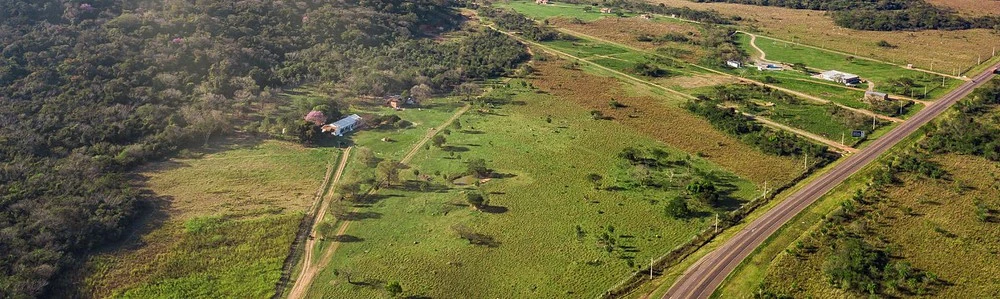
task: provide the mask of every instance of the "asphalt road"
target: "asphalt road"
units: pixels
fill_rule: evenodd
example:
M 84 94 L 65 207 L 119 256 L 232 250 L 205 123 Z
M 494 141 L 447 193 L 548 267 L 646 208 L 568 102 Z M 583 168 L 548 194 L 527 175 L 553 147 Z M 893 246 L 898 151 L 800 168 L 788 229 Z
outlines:
M 890 148 L 928 122 L 938 116 L 977 87 L 992 78 L 992 71 L 1000 65 L 996 64 L 927 107 L 874 142 L 870 146 L 847 158 L 841 163 L 795 193 L 762 216 L 751 223 L 717 249 L 702 258 L 684 272 L 662 298 L 708 298 L 731 272 L 757 247 L 789 220 L 819 198 L 853 174 L 876 159 Z

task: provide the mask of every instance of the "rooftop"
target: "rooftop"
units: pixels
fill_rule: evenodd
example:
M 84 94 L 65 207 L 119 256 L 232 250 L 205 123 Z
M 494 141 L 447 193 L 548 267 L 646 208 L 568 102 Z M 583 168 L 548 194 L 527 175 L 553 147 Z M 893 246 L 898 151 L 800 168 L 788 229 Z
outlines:
M 362 119 L 359 115 L 355 114 L 354 114 L 347 116 L 331 124 L 330 125 L 338 127 L 338 128 L 350 125 L 355 123 L 361 120 Z
M 846 73 L 834 70 L 830 70 L 828 71 L 822 72 L 821 75 L 828 78 L 838 77 L 845 78 L 852 78 L 859 77 L 858 75 L 850 74 L 851 73 Z

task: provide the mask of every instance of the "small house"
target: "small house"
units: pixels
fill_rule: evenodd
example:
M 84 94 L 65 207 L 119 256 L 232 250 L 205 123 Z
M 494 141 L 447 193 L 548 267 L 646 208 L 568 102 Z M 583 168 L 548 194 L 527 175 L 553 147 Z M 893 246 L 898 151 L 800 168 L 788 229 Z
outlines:
M 652 19 L 652 15 L 651 15 L 647 13 L 646 14 L 642 14 L 641 13 L 640 18 L 647 20 L 648 20 Z
M 865 99 L 871 101 L 871 100 L 886 101 L 890 99 L 888 95 L 889 94 L 879 92 L 871 91 L 866 91 L 865 94 Z
M 727 60 L 726 63 L 727 66 L 734 68 L 741 68 L 742 66 L 742 62 L 735 60 Z
M 351 132 L 358 128 L 361 124 L 362 118 L 356 114 L 352 114 L 337 121 L 333 123 L 325 125 L 321 128 L 323 133 L 330 132 L 336 136 L 342 136 L 346 133 Z
M 549 4 L 549 1 L 547 0 L 536 0 L 536 4 L 544 5 L 545 4 Z
M 400 110 L 406 105 L 414 105 L 418 103 L 414 98 L 410 97 L 405 98 L 405 99 L 398 95 L 389 96 L 384 99 L 385 105 L 392 108 L 396 110 Z
M 849 86 L 853 86 L 857 85 L 861 83 L 860 77 L 856 75 L 833 70 L 821 72 L 820 77 L 823 79 L 843 84 Z
M 604 14 L 608 14 L 612 13 L 612 8 L 604 7 L 605 8 L 601 8 L 600 12 Z

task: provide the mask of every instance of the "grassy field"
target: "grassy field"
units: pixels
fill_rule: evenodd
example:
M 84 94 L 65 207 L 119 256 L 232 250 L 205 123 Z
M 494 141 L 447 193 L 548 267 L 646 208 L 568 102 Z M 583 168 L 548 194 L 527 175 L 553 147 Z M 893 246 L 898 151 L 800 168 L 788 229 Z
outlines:
M 430 176 L 434 191 L 422 192 L 399 187 L 381 190 L 375 202 L 362 206 L 363 217 L 346 232 L 354 242 L 343 243 L 328 268 L 322 272 L 310 292 L 310 297 L 381 297 L 384 282 L 400 281 L 406 296 L 457 297 L 593 297 L 645 262 L 679 244 L 710 223 L 711 214 L 703 206 L 698 217 L 678 221 L 663 215 L 663 200 L 678 195 L 681 188 L 626 190 L 595 190 L 586 173 L 601 174 L 605 186 L 617 185 L 618 180 L 629 178 L 616 155 L 626 147 L 661 148 L 677 159 L 692 159 L 691 168 L 674 168 L 679 182 L 697 173 L 715 173 L 734 189 L 733 200 L 725 209 L 733 208 L 756 193 L 756 185 L 711 163 L 610 120 L 593 120 L 588 108 L 527 87 L 527 81 L 511 80 L 511 88 L 494 90 L 485 98 L 510 98 L 510 103 L 485 113 L 471 111 L 460 119 L 461 128 L 451 127 L 444 148 L 421 149 L 402 175 L 405 182 L 420 180 L 413 171 Z M 478 187 L 490 197 L 489 207 L 476 211 L 465 204 L 463 193 L 476 187 L 450 184 L 441 176 L 465 171 L 465 161 L 482 157 L 495 172 L 503 174 Z M 474 246 L 459 238 L 451 228 L 458 224 L 495 239 L 493 246 Z M 607 231 L 617 240 L 617 248 L 610 253 L 597 244 L 597 237 Z M 582 237 L 574 230 L 577 225 L 583 232 Z M 368 131 L 357 134 L 360 141 Z
M 601 14 L 600 7 L 596 7 L 588 5 L 582 5 L 563 3 L 543 5 L 537 4 L 533 1 L 497 1 L 494 5 L 498 7 L 505 7 L 514 9 L 523 14 L 533 19 L 542 20 L 554 17 L 561 17 L 576 18 L 585 21 L 591 21 L 607 17 L 617 17 L 613 14 Z M 590 7 L 591 11 L 586 11 L 584 7 Z M 625 14 L 627 18 L 633 14 Z
M 882 89 L 888 80 L 904 77 L 915 79 L 919 87 L 927 86 L 927 97 L 936 98 L 959 85 L 962 81 L 949 78 L 942 81 L 942 77 L 862 59 L 854 59 L 848 60 L 847 56 L 774 40 L 758 36 L 756 43 L 767 55 L 767 59 L 791 64 L 798 63 L 803 63 L 808 67 L 824 70 L 836 70 L 859 75 L 864 79 L 876 82 L 876 90 Z M 944 81 L 944 86 L 940 85 Z
M 665 41 L 655 42 L 647 42 L 639 41 L 638 36 L 643 35 L 654 37 L 659 37 L 669 33 L 682 34 L 694 42 L 700 39 L 701 29 L 698 25 L 669 18 L 657 17 L 650 20 L 639 18 L 605 18 L 594 21 L 581 23 L 562 18 L 551 19 L 549 23 L 557 27 L 567 29 L 573 32 L 581 33 L 607 40 L 612 40 L 636 48 L 651 51 L 663 48 L 676 49 L 678 53 L 688 53 L 684 55 L 678 55 L 677 58 L 693 63 L 705 54 L 704 49 L 691 42 Z
M 995 223 L 976 220 L 973 202 L 979 200 L 992 207 L 1000 206 L 1000 200 L 996 200 L 997 184 L 992 177 L 1000 171 L 998 165 L 978 157 L 946 155 L 933 159 L 945 167 L 952 177 L 950 181 L 941 181 L 909 175 L 904 176 L 903 182 L 890 188 L 884 193 L 885 199 L 874 204 L 872 213 L 879 215 L 876 225 L 869 227 L 874 233 L 896 246 L 895 255 L 912 264 L 914 268 L 935 273 L 944 284 L 928 289 L 929 294 L 939 297 L 995 297 L 1000 295 L 1000 265 L 995 257 L 1000 248 L 994 241 L 1000 238 L 1000 231 Z M 821 246 L 815 252 L 795 255 L 785 252 L 778 255 L 765 276 L 765 284 L 771 291 L 798 296 L 808 294 L 815 296 L 848 296 L 844 291 L 830 286 L 822 269 L 830 250 Z M 811 240 L 807 233 L 799 239 L 809 245 Z
M 830 17 L 820 11 L 816 11 L 722 3 L 698 3 L 686 0 L 655 0 L 651 2 L 678 7 L 688 7 L 696 9 L 713 9 L 725 14 L 742 17 L 741 26 L 766 35 L 816 46 L 892 62 L 903 65 L 911 63 L 920 68 L 949 73 L 960 72 L 977 64 L 980 55 L 984 60 L 991 56 L 993 47 L 1000 47 L 1000 41 L 987 29 L 949 31 L 939 30 L 930 30 L 911 32 L 884 32 L 852 30 L 836 26 Z M 877 45 L 882 39 L 897 47 L 884 48 Z M 969 0 L 980 6 L 989 1 L 979 1 Z
M 140 171 L 146 186 L 152 193 L 150 213 L 130 239 L 120 246 L 95 255 L 88 263 L 80 292 L 95 297 L 149 298 L 216 297 L 265 298 L 271 296 L 300 221 L 322 181 L 328 162 L 337 156 L 336 148 L 307 148 L 287 142 L 250 140 L 230 140 L 213 145 L 204 153 L 188 153 L 188 157 L 152 164 Z

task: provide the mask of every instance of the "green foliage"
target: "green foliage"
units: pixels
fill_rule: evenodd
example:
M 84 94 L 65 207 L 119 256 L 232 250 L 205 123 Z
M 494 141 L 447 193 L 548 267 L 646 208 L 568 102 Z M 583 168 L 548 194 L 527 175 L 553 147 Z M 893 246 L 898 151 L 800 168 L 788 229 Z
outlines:
M 675 197 L 667 201 L 664 211 L 666 216 L 678 219 L 682 219 L 690 217 L 693 213 L 689 207 L 685 198 L 681 197 Z
M 467 174 L 472 175 L 478 178 L 484 178 L 489 177 L 491 172 L 489 168 L 488 168 L 486 164 L 485 159 L 473 159 L 467 162 Z
M 633 65 L 630 70 L 632 72 L 639 75 L 651 77 L 663 77 L 668 75 L 668 72 L 649 62 L 644 61 L 642 62 L 638 62 Z
M 797 136 L 783 131 L 777 131 L 765 128 L 748 117 L 741 114 L 730 108 L 718 108 L 718 102 L 705 98 L 697 100 L 688 102 L 686 106 L 688 110 L 707 119 L 717 128 L 727 133 L 738 137 L 745 142 L 759 148 L 766 153 L 783 156 L 802 155 L 807 155 L 819 158 L 823 158 L 828 147 L 812 143 Z
M 395 297 L 399 295 L 403 292 L 403 288 L 401 286 L 399 282 L 395 281 L 388 283 L 385 286 L 385 290 L 391 295 L 389 296 Z
M 440 148 L 446 143 L 446 139 L 444 136 L 440 135 L 435 135 L 431 140 L 433 145 Z
M 689 194 L 696 199 L 710 206 L 715 206 L 722 196 L 719 190 L 713 182 L 705 180 L 697 180 L 692 182 L 685 187 Z
M 994 79 L 985 85 L 975 90 L 970 96 L 956 104 L 959 113 L 953 117 L 935 124 L 930 131 L 927 138 L 923 143 L 926 147 L 935 152 L 949 152 L 981 156 L 994 161 L 1000 161 L 1000 121 L 994 117 L 984 117 L 987 113 L 1000 104 L 1000 80 Z
M 466 193 L 466 201 L 471 205 L 476 208 L 480 208 L 488 204 L 488 201 L 485 196 L 481 192 L 477 191 L 470 191 Z

